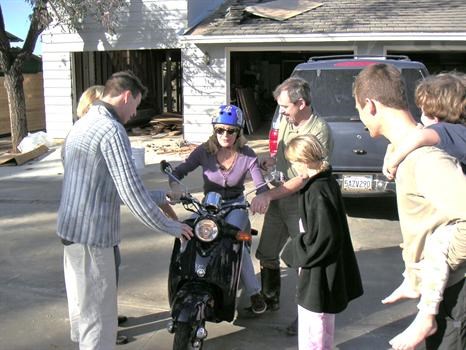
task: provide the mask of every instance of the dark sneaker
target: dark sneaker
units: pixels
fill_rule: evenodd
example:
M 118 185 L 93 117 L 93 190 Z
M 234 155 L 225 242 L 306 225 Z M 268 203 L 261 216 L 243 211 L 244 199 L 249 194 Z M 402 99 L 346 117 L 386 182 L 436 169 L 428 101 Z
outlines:
M 278 311 L 280 309 L 280 305 L 278 301 L 275 299 L 269 299 L 266 301 L 267 305 L 267 309 L 271 311 Z
M 286 329 L 286 331 L 287 335 L 294 336 L 298 334 L 298 317 L 296 317 L 296 318 Z
M 251 301 L 251 309 L 254 314 L 260 314 L 264 313 L 267 309 L 267 305 L 261 293 L 256 293 L 258 294 L 255 294 L 250 297 Z

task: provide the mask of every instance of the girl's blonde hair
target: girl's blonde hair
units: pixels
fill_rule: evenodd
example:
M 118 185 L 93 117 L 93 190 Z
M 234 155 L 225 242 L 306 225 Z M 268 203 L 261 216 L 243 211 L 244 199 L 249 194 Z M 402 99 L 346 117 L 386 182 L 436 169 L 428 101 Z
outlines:
M 80 118 L 86 114 L 91 106 L 93 102 L 101 98 L 103 94 L 104 88 L 104 86 L 100 85 L 94 85 L 85 90 L 82 94 L 79 100 L 77 108 L 77 114 L 78 118 Z
M 305 135 L 298 136 L 292 139 L 286 147 L 285 152 L 285 157 L 291 162 L 299 162 L 308 164 L 308 166 L 311 164 L 316 164 L 318 168 L 312 167 L 320 172 L 328 169 L 330 165 L 326 159 L 327 155 L 327 151 L 319 141 L 314 135 L 309 134 Z

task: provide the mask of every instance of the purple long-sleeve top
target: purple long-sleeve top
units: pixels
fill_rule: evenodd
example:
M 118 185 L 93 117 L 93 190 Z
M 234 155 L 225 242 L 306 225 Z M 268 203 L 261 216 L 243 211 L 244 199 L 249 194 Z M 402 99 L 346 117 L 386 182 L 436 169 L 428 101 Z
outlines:
M 244 188 L 244 184 L 247 172 L 250 173 L 255 186 L 258 188 L 257 193 L 265 192 L 269 188 L 265 183 L 263 176 L 259 167 L 257 156 L 251 148 L 247 146 L 241 148 L 233 165 L 228 171 L 222 170 L 220 165 L 217 160 L 216 155 L 208 153 L 204 145 L 200 145 L 190 154 L 186 160 L 174 169 L 173 174 L 180 180 L 199 166 L 202 166 L 204 182 L 204 194 L 213 191 L 221 194 L 223 199 L 233 199 L 243 194 Z

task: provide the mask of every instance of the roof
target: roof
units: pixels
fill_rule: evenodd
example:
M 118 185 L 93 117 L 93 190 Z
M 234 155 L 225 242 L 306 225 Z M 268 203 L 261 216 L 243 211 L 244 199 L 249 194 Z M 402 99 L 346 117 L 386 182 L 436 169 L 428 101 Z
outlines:
M 189 36 L 221 36 L 284 35 L 333 34 L 396 33 L 460 33 L 462 37 L 466 32 L 466 0 L 422 0 L 418 1 L 402 0 L 316 0 L 323 5 L 283 21 L 255 16 L 244 11 L 245 6 L 268 4 L 259 0 L 227 0 L 209 17 L 185 34 Z
M 7 38 L 8 38 L 10 42 L 22 42 L 23 40 L 13 34 L 8 32 L 7 30 L 6 32 Z

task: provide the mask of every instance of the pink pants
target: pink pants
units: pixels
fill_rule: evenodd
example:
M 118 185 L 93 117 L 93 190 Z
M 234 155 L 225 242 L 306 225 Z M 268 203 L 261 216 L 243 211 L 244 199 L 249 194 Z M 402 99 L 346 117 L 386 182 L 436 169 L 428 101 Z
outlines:
M 316 313 L 308 310 L 298 305 L 298 346 L 299 350 L 332 350 L 333 346 L 335 323 L 335 315 L 326 313 Z

